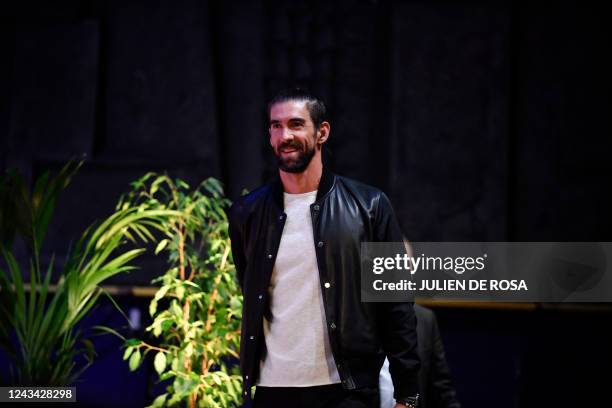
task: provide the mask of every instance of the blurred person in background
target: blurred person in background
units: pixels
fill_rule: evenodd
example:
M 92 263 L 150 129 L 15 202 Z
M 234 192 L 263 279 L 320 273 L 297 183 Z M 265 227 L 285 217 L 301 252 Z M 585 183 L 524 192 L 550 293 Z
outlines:
M 414 309 L 417 319 L 418 348 L 421 364 L 419 375 L 420 394 L 419 399 L 419 408 L 460 408 L 461 404 L 457 400 L 455 391 L 446 359 L 443 344 L 434 311 L 419 305 L 415 304 Z M 386 359 L 380 374 L 380 391 L 381 401 L 380 408 L 393 408 L 395 402 L 393 398 L 393 384 L 389 371 L 388 362 Z

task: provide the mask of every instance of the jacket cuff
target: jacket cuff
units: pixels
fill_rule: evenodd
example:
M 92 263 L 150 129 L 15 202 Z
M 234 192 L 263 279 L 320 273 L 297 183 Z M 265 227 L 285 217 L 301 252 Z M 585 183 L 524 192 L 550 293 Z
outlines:
M 395 399 L 404 400 L 410 397 L 415 397 L 419 393 L 418 374 L 406 374 L 398 378 L 392 378 L 394 386 L 394 392 L 393 396 Z

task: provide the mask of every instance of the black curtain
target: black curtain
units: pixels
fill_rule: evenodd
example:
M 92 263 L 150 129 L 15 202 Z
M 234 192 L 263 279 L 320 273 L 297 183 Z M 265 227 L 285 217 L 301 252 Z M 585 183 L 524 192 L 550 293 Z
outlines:
M 196 182 L 211 175 L 222 179 L 231 198 L 266 181 L 276 171 L 267 136 L 266 103 L 279 89 L 297 84 L 309 87 L 324 98 L 329 106 L 332 131 L 325 160 L 336 172 L 377 186 L 389 193 L 407 238 L 414 240 L 609 240 L 611 223 L 610 162 L 605 146 L 610 134 L 610 32 L 602 6 L 585 3 L 520 4 L 507 2 L 322 1 L 158 1 L 16 2 L 2 12 L 0 82 L 0 167 L 21 169 L 31 180 L 46 168 L 57 168 L 69 158 L 86 155 L 87 163 L 61 200 L 45 251 L 63 251 L 78 232 L 95 219 L 109 214 L 120 193 L 128 189 L 128 182 L 152 169 Z M 130 274 L 131 282 L 148 283 L 151 272 Z
M 57 251 L 59 265 L 69 243 L 90 223 L 109 214 L 128 183 L 148 171 L 165 171 L 194 183 L 212 175 L 222 180 L 231 199 L 263 183 L 277 171 L 268 145 L 266 103 L 280 88 L 297 85 L 308 86 L 326 100 L 331 116 L 331 135 L 324 161 L 338 173 L 378 186 L 389 194 L 406 236 L 411 240 L 556 241 L 611 241 L 612 228 L 609 149 L 611 101 L 610 27 L 604 5 L 593 1 L 569 2 L 333 0 L 295 1 L 263 0 L 202 1 L 196 0 L 61 0 L 50 2 L 28 0 L 5 2 L 0 11 L 0 169 L 17 168 L 31 180 L 48 168 L 59 168 L 68 159 L 85 155 L 88 161 L 62 197 L 44 248 L 45 255 Z M 608 337 L 600 334 L 608 315 L 560 315 L 555 319 L 544 313 L 487 315 L 480 321 L 474 311 L 440 312 L 450 361 L 464 406 L 597 406 L 584 401 L 605 401 L 605 376 L 596 373 L 609 367 Z M 164 270 L 164 261 L 153 257 L 144 261 L 142 269 L 116 278 L 114 283 L 145 284 Z M 111 375 L 96 374 L 109 383 L 118 373 L 118 355 Z M 92 383 L 92 400 L 99 399 L 99 380 Z

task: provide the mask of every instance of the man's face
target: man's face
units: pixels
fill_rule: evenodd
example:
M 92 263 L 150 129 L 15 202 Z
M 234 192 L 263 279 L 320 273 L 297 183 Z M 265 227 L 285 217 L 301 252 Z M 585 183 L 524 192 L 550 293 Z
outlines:
M 269 123 L 270 141 L 272 147 L 277 158 L 279 168 L 285 172 L 296 173 L 302 173 L 308 166 L 316 152 L 320 147 L 316 144 L 318 133 L 314 126 L 307 107 L 307 102 L 301 101 L 287 101 L 274 104 L 270 110 L 270 119 Z

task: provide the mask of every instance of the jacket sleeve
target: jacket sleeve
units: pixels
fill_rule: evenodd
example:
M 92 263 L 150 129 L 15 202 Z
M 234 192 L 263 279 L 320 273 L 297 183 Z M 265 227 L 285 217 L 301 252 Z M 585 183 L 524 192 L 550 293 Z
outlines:
M 419 392 L 418 375 L 420 364 L 417 346 L 416 318 L 412 302 L 379 302 L 377 306 L 379 336 L 389 361 L 389 369 L 394 387 L 394 398 L 401 399 L 414 396 Z M 389 200 L 385 194 L 381 193 L 379 197 L 375 218 L 374 235 L 375 240 L 381 242 L 403 242 L 404 238 Z
M 233 203 L 228 212 L 229 231 L 229 236 L 231 241 L 232 257 L 236 270 L 236 277 L 244 295 L 243 283 L 246 266 L 246 257 L 245 253 L 243 224 L 241 215 L 242 211 L 241 198 Z

